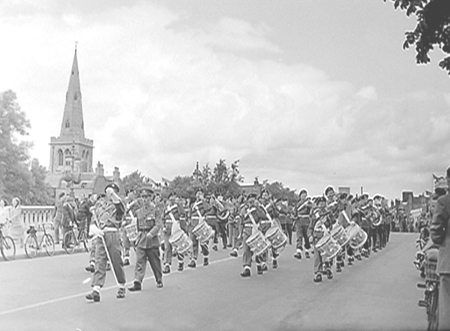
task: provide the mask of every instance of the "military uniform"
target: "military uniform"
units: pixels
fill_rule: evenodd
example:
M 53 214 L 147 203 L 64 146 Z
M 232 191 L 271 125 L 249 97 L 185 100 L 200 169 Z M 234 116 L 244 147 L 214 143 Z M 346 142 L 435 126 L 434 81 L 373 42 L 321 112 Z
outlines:
M 247 197 L 248 201 L 243 207 L 240 212 L 240 218 L 242 221 L 240 231 L 241 229 L 242 236 L 241 234 L 243 245 L 243 265 L 244 269 L 240 276 L 245 277 L 251 277 L 251 268 L 253 252 L 250 248 L 247 243 L 248 238 L 253 234 L 254 226 L 253 221 L 256 225 L 260 225 L 260 219 L 265 218 L 265 214 L 263 210 L 255 205 L 253 199 L 257 198 L 255 194 L 251 194 Z M 262 261 L 259 255 L 255 259 L 257 266 L 257 273 L 262 275 Z
M 163 287 L 162 276 L 162 271 L 160 255 L 160 247 L 159 232 L 162 227 L 162 210 L 160 206 L 156 204 L 147 197 L 154 193 L 152 189 L 143 189 L 141 193 L 141 198 L 146 197 L 140 201 L 140 207 L 136 212 L 137 220 L 138 236 L 135 243 L 136 249 L 136 257 L 135 278 L 133 287 L 129 288 L 130 291 L 135 291 L 140 290 L 143 282 L 146 270 L 146 263 L 149 262 L 154 275 L 157 287 Z
M 182 231 L 179 223 L 181 218 L 184 213 L 184 209 L 181 205 L 170 200 L 171 197 L 169 195 L 169 200 L 167 205 L 164 211 L 163 224 L 164 248 L 164 254 L 163 258 L 164 264 L 164 268 L 163 273 L 169 273 L 172 262 L 173 254 L 173 248 L 169 240 L 173 233 L 174 223 L 178 223 L 178 227 L 180 227 L 180 231 Z M 178 270 L 182 271 L 184 267 L 184 255 L 180 253 L 177 253 L 178 263 L 179 261 Z
M 296 254 L 294 254 L 294 258 L 301 259 L 302 257 L 302 251 L 305 250 L 305 254 L 306 258 L 309 258 L 309 251 L 311 247 L 309 240 L 308 232 L 308 228 L 310 224 L 310 215 L 312 207 L 312 203 L 306 199 L 307 190 L 301 190 L 300 193 L 300 199 L 296 205 L 295 208 L 294 214 L 296 218 L 295 221 L 296 243 Z M 304 192 L 305 196 L 301 197 Z
M 318 201 L 318 206 L 312 211 L 311 220 L 309 228 L 309 233 L 311 233 L 313 237 L 314 251 L 314 281 L 318 282 L 322 281 L 322 273 L 327 275 L 330 280 L 332 277 L 332 273 L 330 268 L 330 264 L 323 261 L 321 255 L 318 250 L 316 246 L 319 241 L 320 241 L 331 226 L 331 223 L 329 217 L 329 213 L 326 208 L 326 202 L 325 198 L 321 197 Z
M 132 192 L 130 192 L 127 198 L 126 209 L 124 220 L 124 225 L 121 232 L 123 248 L 124 248 L 124 265 L 130 265 L 129 257 L 130 259 L 130 251 L 132 243 L 131 243 L 125 230 L 125 226 L 130 225 L 134 220 L 136 211 L 139 207 L 138 200 L 134 197 Z
M 191 220 L 189 228 L 189 234 L 191 239 L 193 243 L 193 251 L 191 256 L 191 260 L 188 266 L 195 269 L 199 251 L 199 244 L 202 252 L 204 259 L 203 265 L 205 266 L 209 265 L 209 246 L 209 240 L 201 244 L 193 232 L 193 230 L 200 222 L 204 222 L 206 213 L 210 211 L 211 207 L 203 198 L 203 191 L 198 189 L 196 195 L 198 196 L 196 202 L 193 203 L 190 210 Z
M 278 219 L 279 215 L 278 211 L 275 206 L 271 201 L 268 196 L 268 191 L 264 190 L 261 194 L 260 205 L 261 203 L 261 209 L 264 213 L 260 218 L 260 224 L 259 228 L 261 232 L 265 235 L 268 230 L 272 227 L 272 224 L 277 226 L 281 228 L 281 225 Z M 271 246 L 272 260 L 272 266 L 274 269 L 278 268 L 278 259 L 279 253 Z M 266 263 L 268 259 L 268 251 L 260 255 L 260 258 L 262 262 L 262 270 L 267 272 L 267 267 Z
M 95 237 L 95 260 L 96 266 L 92 282 L 93 292 L 87 295 L 86 299 L 90 301 L 100 301 L 100 288 L 104 285 L 106 277 L 106 268 L 108 257 L 109 257 L 119 288 L 116 298 L 124 298 L 125 294 L 125 284 L 126 282 L 121 255 L 120 232 L 119 232 L 125 210 L 125 206 L 118 196 L 119 189 L 117 185 L 113 183 L 108 185 L 105 189 L 107 196 L 99 199 L 94 206 L 93 214 L 96 220 L 97 227 L 93 226 L 91 231 Z

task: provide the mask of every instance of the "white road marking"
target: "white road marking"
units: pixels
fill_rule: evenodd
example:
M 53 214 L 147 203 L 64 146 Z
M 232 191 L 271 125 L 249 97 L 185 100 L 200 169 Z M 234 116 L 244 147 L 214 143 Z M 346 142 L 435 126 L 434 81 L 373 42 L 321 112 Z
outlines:
M 48 300 L 12 309 L 3 311 L 0 312 L 0 316 L 2 316 L 13 313 L 43 306 L 76 298 L 82 297 L 86 295 L 86 291 L 82 293 L 80 293 L 50 300 Z M 232 257 L 228 257 L 223 259 L 212 261 L 211 260 L 210 265 L 229 261 L 236 259 Z M 103 291 L 114 289 L 117 289 L 117 284 L 110 286 L 102 288 L 102 292 Z M 163 276 L 168 277 L 172 275 L 182 274 L 180 273 L 171 273 Z M 154 276 L 150 276 L 143 279 L 145 280 L 154 279 Z M 183 272 L 190 270 L 197 270 L 195 269 L 185 269 Z M 129 282 L 124 285 L 130 285 L 133 283 Z

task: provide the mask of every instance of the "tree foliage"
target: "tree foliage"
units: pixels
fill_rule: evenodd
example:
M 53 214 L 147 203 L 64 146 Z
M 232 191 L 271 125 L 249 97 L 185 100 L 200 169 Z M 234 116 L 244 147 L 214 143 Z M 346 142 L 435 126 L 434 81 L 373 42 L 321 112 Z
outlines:
M 29 204 L 34 205 L 52 205 L 54 201 L 51 195 L 51 189 L 45 180 L 46 178 L 47 171 L 44 167 L 40 165 L 38 159 L 33 159 L 31 165 L 31 174 L 32 180 L 30 190 L 28 195 L 29 197 Z
M 450 54 L 450 1 L 446 0 L 391 0 L 394 4 L 395 9 L 399 8 L 406 11 L 406 16 L 415 15 L 417 18 L 417 24 L 414 31 L 407 31 L 403 48 L 407 49 L 411 46 L 415 45 L 416 51 L 416 62 L 419 64 L 426 64 L 430 62 L 428 54 L 436 46 L 440 48 L 445 54 Z M 443 60 L 440 61 L 439 66 L 450 74 L 450 56 L 446 56 Z
M 16 100 L 16 94 L 9 90 L 0 94 L 0 194 L 10 201 L 14 197 L 19 197 L 25 203 L 31 202 L 30 194 L 30 190 L 32 186 L 32 175 L 28 167 L 27 162 L 29 158 L 28 153 L 31 144 L 23 141 L 19 141 L 19 137 L 27 136 L 27 130 L 31 126 Z
M 267 189 L 275 199 L 282 198 L 287 198 L 290 203 L 296 203 L 298 199 L 297 195 L 296 194 L 296 190 L 292 190 L 284 186 L 281 182 L 275 181 L 275 182 L 268 184 L 265 185 L 265 189 Z
M 139 190 L 145 185 L 149 183 L 149 178 L 140 173 L 141 172 L 137 170 L 126 176 L 121 180 L 124 186 L 125 193 L 131 190 Z

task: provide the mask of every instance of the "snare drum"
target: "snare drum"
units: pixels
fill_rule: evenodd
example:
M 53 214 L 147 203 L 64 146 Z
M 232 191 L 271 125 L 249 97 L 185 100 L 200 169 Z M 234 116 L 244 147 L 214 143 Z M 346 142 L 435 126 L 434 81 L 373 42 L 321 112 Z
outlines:
M 246 241 L 246 243 L 249 247 L 257 256 L 262 254 L 266 252 L 270 246 L 270 243 L 259 230 L 257 232 L 251 235 Z
M 317 243 L 316 245 L 315 245 L 320 254 L 325 261 L 329 260 L 335 257 L 339 251 L 340 251 L 341 247 L 337 241 L 329 234 L 325 234 Z
M 132 223 L 128 225 L 127 225 L 124 227 L 126 232 L 126 234 L 131 243 L 133 242 L 137 239 L 138 235 L 137 227 L 137 223 Z
M 347 234 L 342 225 L 339 225 L 332 229 L 331 234 L 331 235 L 336 242 L 342 247 L 343 247 L 347 244 L 350 239 Z
M 349 238 L 350 245 L 353 249 L 357 249 L 363 246 L 367 239 L 367 233 L 359 227 L 360 226 L 355 223 L 351 223 L 346 229 L 347 235 Z
M 287 241 L 287 237 L 282 231 L 280 227 L 276 226 L 272 226 L 266 233 L 265 235 L 266 239 L 270 242 L 272 246 L 277 252 L 277 253 L 281 253 L 284 249 L 286 247 Z
M 196 225 L 192 231 L 201 244 L 205 243 L 209 240 L 214 236 L 214 232 L 212 228 L 209 224 L 205 222 L 201 222 L 197 226 Z
M 190 250 L 193 244 L 191 239 L 189 237 L 185 232 L 181 230 L 171 235 L 169 239 L 170 244 L 176 249 L 178 253 L 183 254 Z

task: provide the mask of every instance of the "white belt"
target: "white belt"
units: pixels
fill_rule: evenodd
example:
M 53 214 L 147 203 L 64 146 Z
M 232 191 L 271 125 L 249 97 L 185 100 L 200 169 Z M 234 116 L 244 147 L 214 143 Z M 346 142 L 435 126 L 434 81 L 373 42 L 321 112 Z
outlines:
M 103 230 L 104 233 L 109 232 L 116 232 L 118 231 L 117 228 L 105 227 Z

